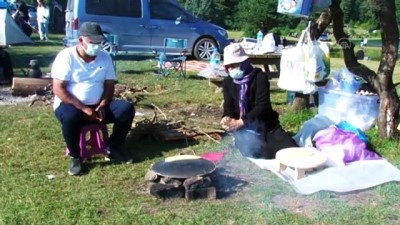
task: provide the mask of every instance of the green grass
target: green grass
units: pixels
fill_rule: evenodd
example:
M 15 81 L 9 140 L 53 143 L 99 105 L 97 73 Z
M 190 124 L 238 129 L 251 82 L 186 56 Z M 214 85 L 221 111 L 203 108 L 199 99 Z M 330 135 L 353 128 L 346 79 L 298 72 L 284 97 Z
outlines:
M 239 31 L 228 31 L 228 36 L 229 38 L 233 38 L 233 39 L 237 40 L 243 37 L 243 32 Z
M 153 163 L 167 156 L 190 152 L 198 154 L 226 149 L 226 139 L 221 146 L 207 139 L 196 142 L 164 142 L 146 138 L 128 137 L 125 147 L 134 157 L 136 162 L 131 165 L 109 164 L 100 159 L 91 163 L 89 170 L 83 176 L 71 177 L 67 175 L 68 159 L 63 155 L 64 143 L 59 125 L 50 106 L 35 105 L 31 107 L 21 105 L 17 106 L 1 106 L 0 121 L 0 175 L 0 224 L 10 225 L 17 224 L 173 224 L 305 224 L 400 224 L 399 185 L 396 183 L 386 184 L 362 192 L 343 195 L 327 192 L 321 192 L 308 196 L 299 195 L 286 183 L 267 171 L 258 168 L 248 161 L 238 156 L 235 150 L 228 154 L 231 175 L 249 181 L 236 194 L 213 201 L 200 201 L 187 202 L 182 199 L 171 199 L 163 201 L 150 196 L 146 191 L 144 176 Z M 218 118 L 221 112 L 218 107 L 223 97 L 209 86 L 207 80 L 200 79 L 193 73 L 189 73 L 189 78 L 184 80 L 171 78 L 157 79 L 154 75 L 155 61 L 148 60 L 123 60 L 118 63 L 118 79 L 120 83 L 132 86 L 148 87 L 148 92 L 154 92 L 157 86 L 162 86 L 166 93 L 147 97 L 136 105 L 138 111 L 149 108 L 150 103 L 159 106 L 170 118 L 183 117 L 188 125 L 219 127 L 217 121 L 209 121 L 193 122 L 189 115 L 193 112 L 200 117 L 203 109 L 214 109 L 214 116 Z M 49 67 L 60 46 L 41 42 L 39 46 L 31 47 L 16 46 L 8 49 L 12 56 L 16 72 L 25 67 L 32 57 L 37 57 L 46 62 L 43 71 L 49 71 Z M 287 130 L 294 133 L 299 130 L 303 122 L 310 118 L 316 113 L 316 108 L 295 113 L 285 104 L 286 92 L 275 90 L 271 96 L 274 108 L 281 112 L 281 122 Z M 383 140 L 377 137 L 376 130 L 371 128 L 367 133 L 373 144 L 383 155 L 395 165 L 400 166 L 400 154 L 395 140 Z M 331 64 L 334 71 L 344 66 L 343 59 L 333 58 Z M 292 199 L 292 206 L 285 208 L 279 207 L 282 198 Z M 380 64 L 375 61 L 362 61 L 375 70 Z M 375 201 L 367 201 L 370 195 L 376 196 Z M 52 37 L 56 43 L 60 43 L 60 37 Z M 399 80 L 400 76 L 396 70 L 394 79 Z M 49 180 L 46 175 L 55 175 L 55 179 Z M 353 201 L 346 201 L 346 196 Z

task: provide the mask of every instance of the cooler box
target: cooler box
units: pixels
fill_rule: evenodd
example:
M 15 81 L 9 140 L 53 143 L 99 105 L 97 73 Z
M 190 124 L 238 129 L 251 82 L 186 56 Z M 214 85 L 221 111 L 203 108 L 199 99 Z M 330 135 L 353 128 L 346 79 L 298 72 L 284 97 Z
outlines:
M 341 121 L 346 121 L 358 128 L 362 130 L 366 130 L 370 128 L 375 122 L 378 117 L 379 113 L 379 97 L 376 95 L 371 96 L 367 96 L 355 94 L 334 90 L 329 90 L 321 87 L 318 91 L 319 95 L 319 99 L 318 114 L 329 117 L 333 122 L 337 124 Z

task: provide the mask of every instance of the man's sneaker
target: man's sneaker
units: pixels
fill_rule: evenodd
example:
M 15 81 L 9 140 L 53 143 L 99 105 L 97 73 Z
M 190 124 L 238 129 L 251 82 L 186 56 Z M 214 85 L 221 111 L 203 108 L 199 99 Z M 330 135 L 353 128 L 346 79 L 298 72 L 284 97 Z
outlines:
M 74 176 L 78 175 L 81 171 L 82 168 L 80 159 L 79 158 L 75 158 L 71 157 L 70 160 L 70 167 L 68 173 L 69 175 Z
M 110 151 L 108 155 L 108 156 L 105 157 L 106 162 L 107 161 L 118 162 L 122 163 L 131 164 L 133 161 L 133 159 L 129 157 L 125 156 L 119 152 L 117 151 Z

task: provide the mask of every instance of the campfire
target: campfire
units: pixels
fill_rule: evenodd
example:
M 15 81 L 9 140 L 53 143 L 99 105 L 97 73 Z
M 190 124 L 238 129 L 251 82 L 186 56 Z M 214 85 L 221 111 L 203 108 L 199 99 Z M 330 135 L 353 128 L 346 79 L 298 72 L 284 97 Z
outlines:
M 205 199 L 211 200 L 216 199 L 216 187 L 213 186 L 213 182 L 210 175 L 213 173 L 216 167 L 214 163 L 200 157 L 189 155 L 182 155 L 178 156 L 170 157 L 155 163 L 145 176 L 145 178 L 148 183 L 148 190 L 150 194 L 158 198 L 164 199 L 169 198 L 185 198 L 186 200 Z

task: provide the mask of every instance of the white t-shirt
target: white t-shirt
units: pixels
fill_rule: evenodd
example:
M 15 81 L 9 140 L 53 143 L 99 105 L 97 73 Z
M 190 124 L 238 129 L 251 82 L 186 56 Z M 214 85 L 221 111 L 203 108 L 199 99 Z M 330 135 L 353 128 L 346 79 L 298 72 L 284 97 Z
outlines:
M 38 6 L 37 9 L 37 19 L 38 23 L 47 23 L 49 22 L 49 18 L 50 14 L 49 13 L 49 9 L 46 5 L 46 7 L 42 6 L 43 7 Z
M 68 81 L 67 87 L 67 91 L 76 97 L 85 105 L 93 105 L 98 104 L 101 99 L 104 89 L 104 80 L 115 80 L 116 78 L 115 72 L 113 66 L 112 60 L 110 55 L 104 51 L 100 51 L 93 62 L 87 63 L 78 55 L 76 45 L 62 50 L 58 54 L 53 63 L 51 71 L 52 78 L 61 80 Z M 54 110 L 60 105 L 61 101 L 56 95 L 53 106 Z

